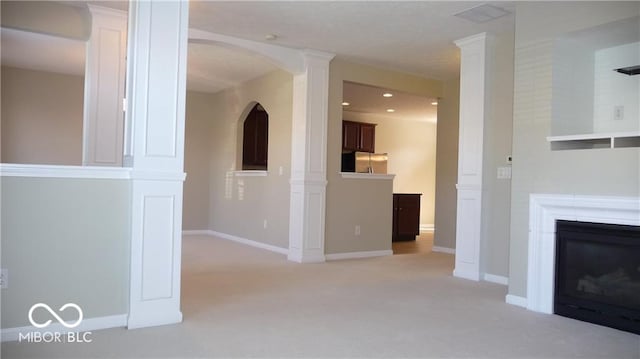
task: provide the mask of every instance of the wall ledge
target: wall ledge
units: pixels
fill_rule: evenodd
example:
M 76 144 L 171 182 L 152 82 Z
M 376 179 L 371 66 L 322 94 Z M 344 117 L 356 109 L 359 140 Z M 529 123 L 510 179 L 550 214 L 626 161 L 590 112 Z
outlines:
M 262 170 L 242 170 L 240 171 L 233 171 L 234 175 L 237 177 L 261 177 L 266 176 L 268 175 L 268 171 Z
M 24 177 L 47 178 L 68 178 L 91 179 L 131 179 L 131 169 L 122 167 L 77 166 L 55 165 L 14 164 L 2 163 L 0 166 L 0 177 Z
M 352 179 L 356 179 L 379 180 L 392 180 L 395 178 L 395 174 L 377 174 L 365 173 L 345 172 L 339 172 L 342 178 Z

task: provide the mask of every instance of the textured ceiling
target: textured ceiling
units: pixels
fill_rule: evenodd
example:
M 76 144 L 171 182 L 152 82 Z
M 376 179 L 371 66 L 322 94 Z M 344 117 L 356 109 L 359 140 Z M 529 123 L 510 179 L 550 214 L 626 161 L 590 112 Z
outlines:
M 452 15 L 478 5 L 482 2 L 468 2 L 340 1 L 328 2 L 260 1 L 256 2 L 236 1 L 210 1 L 192 0 L 190 4 L 190 27 L 251 40 L 296 48 L 306 48 L 332 52 L 342 59 L 401 71 L 435 79 L 449 79 L 459 75 L 459 53 L 452 41 L 481 32 L 497 33 L 514 29 L 513 14 L 479 25 Z M 189 43 L 188 88 L 195 91 L 214 92 L 235 85 L 273 70 L 273 65 L 248 53 L 217 46 Z M 10 50 L 3 41 L 2 62 L 12 56 L 7 51 L 17 54 L 10 62 L 20 64 L 19 55 L 32 58 L 21 62 L 37 68 L 44 65 L 32 63 L 48 59 L 29 55 L 29 50 L 16 49 L 20 43 L 26 48 L 30 46 L 26 41 L 14 41 L 14 49 Z M 56 68 L 58 72 L 78 73 L 84 65 L 84 60 L 67 58 L 65 68 Z M 56 48 L 65 56 L 81 56 L 76 44 L 69 43 L 66 51 L 63 43 L 57 43 Z M 94 4 L 126 10 L 127 1 L 90 1 Z M 77 1 L 61 1 L 64 6 L 85 7 L 87 2 Z M 513 2 L 489 2 L 513 12 Z M 275 40 L 266 40 L 265 35 L 276 35 Z M 370 104 L 368 111 L 377 104 Z M 352 111 L 364 111 L 353 107 Z
M 349 106 L 343 106 L 343 111 L 361 114 L 373 117 L 381 117 L 394 119 L 437 123 L 437 106 L 431 103 L 438 99 L 425 97 L 394 91 L 388 91 L 382 88 L 348 82 L 344 82 L 343 87 L 343 101 L 348 102 Z M 385 92 L 394 95 L 391 97 L 384 97 Z M 393 109 L 395 112 L 387 112 L 387 109 Z
M 282 2 L 266 1 L 252 2 L 224 1 L 216 2 L 192 0 L 190 7 L 190 27 L 257 41 L 265 41 L 265 35 L 273 34 L 278 37 L 270 43 L 299 48 L 309 48 L 331 52 L 344 59 L 402 71 L 430 78 L 441 79 L 457 77 L 459 69 L 459 53 L 452 41 L 481 32 L 498 33 L 514 27 L 514 15 L 510 14 L 489 22 L 478 24 L 452 15 L 478 5 L 483 2 L 429 2 L 380 1 L 362 2 L 343 1 L 327 2 Z M 515 8 L 513 2 L 491 2 L 495 5 L 513 12 Z

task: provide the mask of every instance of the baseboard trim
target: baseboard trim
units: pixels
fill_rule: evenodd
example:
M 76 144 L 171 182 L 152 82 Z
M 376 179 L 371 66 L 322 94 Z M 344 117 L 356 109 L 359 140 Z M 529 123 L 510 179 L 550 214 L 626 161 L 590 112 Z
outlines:
M 330 254 L 326 254 L 325 257 L 328 260 L 339 260 L 350 259 L 365 258 L 374 257 L 394 255 L 392 250 L 378 250 L 376 251 L 371 251 L 353 252 Z
M 434 246 L 432 248 L 433 253 L 434 252 L 436 252 L 450 254 L 455 254 L 455 249 L 446 247 Z
M 503 276 L 496 275 L 485 273 L 483 276 L 483 280 L 489 282 L 504 285 L 508 285 L 508 278 Z
M 527 308 L 527 298 L 508 294 L 505 298 L 506 303 L 517 306 L 525 308 Z
M 471 272 L 463 270 L 458 269 L 454 269 L 453 274 L 454 277 L 476 281 L 479 281 L 480 279 L 479 273 L 475 272 Z
M 165 311 L 161 310 L 147 310 L 145 309 L 129 315 L 127 323 L 127 329 L 135 329 L 166 325 L 181 323 L 183 320 L 182 312 L 178 310 Z
M 16 341 L 19 339 L 19 334 L 27 335 L 27 333 L 36 332 L 44 333 L 45 332 L 57 332 L 61 333 L 76 332 L 83 332 L 120 327 L 125 327 L 127 324 L 127 314 L 123 314 L 119 315 L 115 315 L 83 319 L 79 326 L 72 329 L 67 328 L 59 323 L 54 323 L 44 328 L 38 328 L 31 326 L 18 327 L 2 329 L 1 332 L 1 342 Z
M 422 232 L 434 232 L 435 228 L 434 224 L 420 224 L 419 227 L 419 231 Z
M 267 250 L 284 255 L 288 255 L 289 251 L 287 248 L 283 248 L 263 243 L 232 235 L 215 231 L 208 231 L 208 235 L 213 236 L 224 239 L 251 246 L 258 248 Z
M 187 236 L 204 235 L 208 235 L 206 236 L 212 235 L 209 230 L 183 230 L 182 232 L 183 236 Z

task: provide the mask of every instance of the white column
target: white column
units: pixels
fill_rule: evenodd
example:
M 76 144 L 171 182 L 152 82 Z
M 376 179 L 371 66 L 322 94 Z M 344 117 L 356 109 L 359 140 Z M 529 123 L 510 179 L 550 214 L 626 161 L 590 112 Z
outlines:
M 127 12 L 92 5 L 88 5 L 92 19 L 92 28 L 86 51 L 83 138 L 83 165 L 90 166 L 121 166 L 123 151 L 123 108 L 127 30 Z
M 459 134 L 458 179 L 457 190 L 456 250 L 454 276 L 479 281 L 481 273 L 481 229 L 483 146 L 483 133 L 487 101 L 486 82 L 488 37 L 483 33 L 459 40 L 455 42 L 461 51 L 460 91 Z
M 159 1 L 131 1 L 129 15 L 129 46 L 127 74 L 127 89 L 128 107 L 126 129 L 125 161 L 132 169 L 132 179 L 130 298 L 128 328 L 136 328 L 181 322 L 182 318 L 180 307 L 180 284 L 182 208 L 184 140 L 186 82 L 186 63 L 188 24 L 188 0 L 166 2 Z
M 303 55 L 304 59 L 304 71 L 294 76 L 293 93 L 292 154 L 291 173 L 289 252 L 288 259 L 297 262 L 321 262 L 325 260 L 324 254 L 326 179 L 326 159 L 328 106 L 329 63 L 334 55 L 319 52 L 305 51 Z

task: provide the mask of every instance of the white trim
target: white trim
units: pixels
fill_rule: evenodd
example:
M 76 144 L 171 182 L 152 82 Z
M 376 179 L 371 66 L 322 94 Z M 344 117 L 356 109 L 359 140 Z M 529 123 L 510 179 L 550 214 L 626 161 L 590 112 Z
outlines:
M 455 254 L 455 250 L 456 249 L 452 248 L 437 246 L 433 246 L 432 248 L 432 252 L 436 252 L 450 254 Z
M 304 71 L 304 64 L 302 56 L 302 51 L 282 46 L 247 40 L 229 36 L 192 28 L 189 28 L 189 43 L 204 43 L 223 44 L 230 45 L 237 48 L 244 49 L 248 49 L 289 72 L 296 74 L 300 73 Z
M 172 171 L 147 170 L 139 170 L 135 169 L 131 171 L 131 178 L 137 180 L 145 180 L 172 181 L 185 181 L 187 173 L 180 171 L 170 172 Z
M 3 163 L 0 166 L 0 177 L 23 177 L 46 178 L 67 178 L 90 179 L 131 179 L 131 168 L 117 167 L 81 166 L 50 165 L 17 164 Z
M 339 172 L 342 178 L 351 179 L 356 179 L 379 180 L 392 180 L 395 178 L 395 174 L 384 174 L 366 173 L 344 172 Z
M 432 232 L 436 229 L 435 228 L 434 224 L 420 224 L 419 227 L 419 231 L 422 232 Z
M 473 270 L 461 269 L 456 268 L 453 272 L 453 276 L 460 278 L 476 281 L 480 281 L 480 275 L 477 271 Z
M 579 196 L 574 195 L 530 194 L 529 221 L 529 232 L 527 282 L 527 309 L 539 312 L 553 314 L 554 275 L 555 271 L 555 239 L 556 221 L 561 220 L 632 225 L 640 226 L 640 197 Z
M 212 235 L 210 230 L 183 230 L 182 233 L 183 236 L 202 236 L 202 235 L 206 236 L 210 236 Z
M 458 150 L 456 230 L 456 250 L 454 276 L 477 281 L 481 279 L 481 267 L 483 243 L 482 231 L 483 157 L 483 133 L 488 116 L 489 100 L 491 93 L 487 84 L 492 75 L 491 66 L 493 36 L 486 33 L 481 33 L 453 41 L 460 50 L 460 64 L 461 82 L 460 80 Z
M 340 260 L 347 259 L 366 258 L 384 256 L 388 256 L 393 255 L 393 250 L 375 250 L 377 251 L 372 251 L 350 252 L 344 253 L 326 254 L 325 257 L 328 260 Z
M 288 255 L 289 252 L 287 248 L 283 248 L 267 244 L 244 238 L 211 230 L 207 232 L 211 236 L 217 237 L 223 239 L 230 240 L 239 243 L 262 249 L 268 250 L 279 254 Z
M 508 285 L 508 278 L 503 276 L 496 275 L 485 273 L 484 272 L 483 279 L 483 280 L 489 282 L 504 285 Z
M 508 294 L 505 298 L 505 303 L 525 308 L 527 308 L 527 301 L 528 301 L 526 297 L 515 296 L 515 295 Z
M 608 141 L 608 146 L 611 148 L 617 148 L 615 139 L 634 138 L 637 140 L 640 139 L 640 131 L 630 131 L 626 132 L 604 133 L 577 134 L 577 135 L 549 136 L 547 137 L 547 141 L 551 143 L 563 143 L 568 144 L 567 149 L 575 148 L 578 149 L 582 148 L 581 146 L 581 142 L 586 141 L 591 141 L 604 140 Z M 638 147 L 637 146 L 622 146 L 625 147 Z
M 237 177 L 263 177 L 268 175 L 268 172 L 265 170 L 244 170 L 240 171 L 233 171 L 234 175 Z
M 21 332 L 24 335 L 30 332 L 58 332 L 62 333 L 73 332 L 83 332 L 120 327 L 125 327 L 127 323 L 127 314 L 107 316 L 84 319 L 79 326 L 71 330 L 58 323 L 54 323 L 44 328 L 37 328 L 33 326 L 16 327 L 3 329 L 1 330 L 2 342 L 13 341 L 17 341 Z

